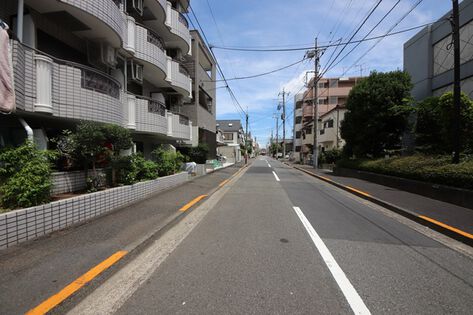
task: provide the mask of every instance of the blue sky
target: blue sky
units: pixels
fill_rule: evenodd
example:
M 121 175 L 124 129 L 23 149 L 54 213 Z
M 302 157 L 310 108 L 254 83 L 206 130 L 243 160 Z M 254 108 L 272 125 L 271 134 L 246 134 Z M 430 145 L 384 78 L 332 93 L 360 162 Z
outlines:
M 378 0 L 202 0 L 192 0 L 191 5 L 210 43 L 217 46 L 286 48 L 312 46 L 316 35 L 320 45 L 340 38 L 347 39 Z M 275 125 L 274 115 L 278 102 L 278 94 L 284 88 L 291 93 L 288 98 L 286 137 L 292 137 L 294 94 L 302 88 L 304 83 L 305 71 L 314 69 L 312 61 L 307 61 L 290 68 L 267 76 L 246 80 L 228 82 L 241 105 L 248 109 L 250 120 L 250 130 L 261 145 L 265 146 Z M 326 77 L 334 77 L 342 75 L 350 66 L 355 65 L 345 76 L 365 75 L 374 70 L 383 71 L 402 69 L 403 43 L 418 31 L 412 31 L 386 38 L 356 64 L 357 59 L 367 51 L 376 41 L 363 43 L 339 64 L 327 73 Z M 279 52 L 252 52 L 230 51 L 213 49 L 227 79 L 237 77 L 253 75 L 279 68 L 302 59 L 305 51 Z M 451 0 L 425 0 L 393 30 L 401 30 L 435 21 L 451 8 Z M 239 113 L 225 88 L 217 89 L 217 119 L 240 119 L 244 122 L 243 116 Z M 401 0 L 394 10 L 372 33 L 369 37 L 385 34 L 418 0 Z M 398 0 L 384 0 L 354 38 L 362 39 L 371 29 L 391 8 Z M 321 60 L 322 68 L 327 65 L 328 58 L 332 51 L 327 50 Z M 348 46 L 341 56 L 350 51 L 352 46 Z M 225 85 L 221 82 L 217 82 L 217 87 Z M 214 12 L 215 22 L 212 17 L 210 9 Z

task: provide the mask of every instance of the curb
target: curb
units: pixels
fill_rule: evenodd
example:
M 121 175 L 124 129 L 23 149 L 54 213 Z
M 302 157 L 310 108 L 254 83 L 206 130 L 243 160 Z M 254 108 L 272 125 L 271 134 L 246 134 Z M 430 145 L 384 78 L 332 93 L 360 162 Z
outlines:
M 407 218 L 432 229 L 436 231 L 452 238 L 469 246 L 473 246 L 473 239 L 467 237 L 444 227 L 433 223 L 421 217 L 417 214 L 411 211 L 401 207 L 380 199 L 359 191 L 353 189 L 323 176 L 318 175 L 311 172 L 303 169 L 299 167 L 284 163 L 285 164 L 293 168 L 303 172 L 311 176 L 337 187 L 359 197 L 374 203 L 392 211 Z

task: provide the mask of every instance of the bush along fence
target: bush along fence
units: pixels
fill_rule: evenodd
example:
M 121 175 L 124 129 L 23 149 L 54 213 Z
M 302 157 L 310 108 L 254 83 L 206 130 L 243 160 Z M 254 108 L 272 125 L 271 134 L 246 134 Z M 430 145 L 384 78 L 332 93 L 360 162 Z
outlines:
M 4 249 L 23 242 L 37 238 L 107 213 L 116 209 L 139 201 L 159 192 L 166 190 L 184 183 L 188 180 L 188 174 L 184 172 L 160 178 L 153 180 L 147 181 L 125 186 L 113 188 L 72 198 L 66 199 L 24 209 L 16 210 L 0 214 L 0 249 Z

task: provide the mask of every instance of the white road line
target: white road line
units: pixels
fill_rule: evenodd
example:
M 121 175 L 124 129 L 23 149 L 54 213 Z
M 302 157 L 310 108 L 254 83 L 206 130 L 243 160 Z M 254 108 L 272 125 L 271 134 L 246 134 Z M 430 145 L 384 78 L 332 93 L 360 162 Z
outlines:
M 355 314 L 371 314 L 369 310 L 338 264 L 320 237 L 307 219 L 299 207 L 293 207 L 296 213 L 306 229 L 312 240 L 337 283 L 349 304 Z
M 271 167 L 270 163 L 266 161 L 269 168 L 270 167 L 271 169 Z
M 277 175 L 273 170 L 272 172 L 273 174 L 276 180 L 276 181 L 280 181 L 279 177 Z

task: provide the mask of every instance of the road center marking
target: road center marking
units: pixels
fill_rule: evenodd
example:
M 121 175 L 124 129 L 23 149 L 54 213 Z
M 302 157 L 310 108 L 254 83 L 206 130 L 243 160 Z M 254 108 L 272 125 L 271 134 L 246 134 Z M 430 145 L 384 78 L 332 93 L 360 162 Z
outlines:
M 299 207 L 293 207 L 294 210 L 303 224 L 316 247 L 335 280 L 340 288 L 351 308 L 355 314 L 371 314 L 369 310 L 338 264 L 323 241 L 307 219 Z
M 276 181 L 280 181 L 279 177 L 277 175 L 273 170 L 272 172 L 273 174 L 276 180 Z
M 26 315 L 39 315 L 45 314 L 54 308 L 82 287 L 111 266 L 117 262 L 127 254 L 127 251 L 119 251 L 114 254 L 94 267 L 84 274 L 72 282 L 63 289 L 43 302 L 41 304 L 27 312 Z

